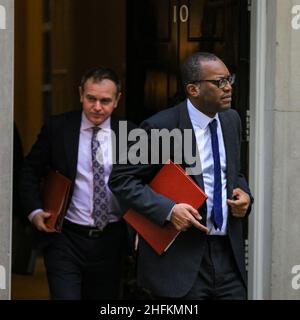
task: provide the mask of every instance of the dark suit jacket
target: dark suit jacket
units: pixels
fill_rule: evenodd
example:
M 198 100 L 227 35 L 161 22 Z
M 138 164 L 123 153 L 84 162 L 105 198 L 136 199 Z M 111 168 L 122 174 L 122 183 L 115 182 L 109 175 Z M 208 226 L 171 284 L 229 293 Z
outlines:
M 82 111 L 74 111 L 50 117 L 43 127 L 39 135 L 37 140 L 25 160 L 21 171 L 20 186 L 21 201 L 27 215 L 29 215 L 32 211 L 43 207 L 41 196 L 41 180 L 47 173 L 49 169 L 57 170 L 72 181 L 72 185 L 69 197 L 70 201 L 73 192 L 77 169 L 77 165 L 79 141 Z M 116 151 L 118 151 L 118 140 L 119 134 L 118 127 L 120 119 L 112 115 L 111 120 L 111 129 L 116 133 L 117 146 Z M 130 129 L 134 124 L 128 123 Z
M 186 232 L 182 232 L 166 252 L 161 256 L 157 255 L 145 241 L 140 238 L 138 254 L 138 281 L 140 285 L 149 289 L 157 296 L 174 297 L 182 297 L 190 290 L 196 278 L 204 251 L 205 237 L 204 233 L 191 226 Z M 154 192 L 147 184 L 161 167 L 161 165 L 115 165 L 111 174 L 109 186 L 123 205 L 124 210 L 131 207 L 157 223 L 163 225 L 174 204 L 171 200 Z M 225 145 L 227 164 L 227 196 L 231 197 L 233 188 L 238 187 L 250 194 L 246 181 L 239 171 L 240 165 L 240 141 L 241 128 L 240 119 L 236 111 L 230 109 L 219 114 Z M 186 101 L 181 104 L 161 112 L 143 122 L 140 126 L 148 132 L 152 129 L 161 129 L 165 128 L 171 130 L 175 128 L 184 129 L 193 129 L 191 121 L 188 114 Z M 244 248 L 242 228 L 242 219 L 234 218 L 229 211 L 228 224 L 228 232 L 237 265 L 246 286 L 246 276 L 244 256 Z M 204 188 L 202 175 L 192 177 L 200 187 Z M 194 154 L 196 154 L 196 140 L 193 130 L 192 147 Z M 206 213 L 206 204 L 200 209 L 205 221 Z M 184 162 L 183 167 L 188 166 Z

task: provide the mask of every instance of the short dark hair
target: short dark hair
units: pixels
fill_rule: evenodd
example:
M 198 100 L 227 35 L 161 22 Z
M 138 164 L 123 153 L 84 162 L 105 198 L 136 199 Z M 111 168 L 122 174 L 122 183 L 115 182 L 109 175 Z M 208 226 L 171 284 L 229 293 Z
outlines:
M 114 82 L 117 88 L 117 93 L 121 93 L 121 83 L 118 76 L 115 71 L 108 67 L 102 66 L 98 67 L 97 67 L 87 70 L 82 77 L 80 82 L 80 86 L 83 90 L 85 84 L 87 80 L 92 79 L 96 82 L 100 82 L 105 79 L 108 79 Z
M 202 68 L 201 63 L 205 61 L 213 61 L 220 60 L 215 54 L 207 52 L 196 52 L 186 58 L 181 67 L 181 80 L 184 87 L 185 88 L 187 84 L 192 83 L 192 82 L 201 78 L 202 74 Z

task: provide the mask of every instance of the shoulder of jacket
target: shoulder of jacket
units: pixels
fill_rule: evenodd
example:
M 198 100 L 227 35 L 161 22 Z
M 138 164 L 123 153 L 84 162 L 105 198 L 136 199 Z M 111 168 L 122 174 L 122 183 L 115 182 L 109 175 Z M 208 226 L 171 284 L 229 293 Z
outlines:
M 180 104 L 166 109 L 159 112 L 147 119 L 142 122 L 141 126 L 146 123 L 147 123 L 152 126 L 159 128 L 166 128 L 176 126 L 179 120 L 180 114 L 179 109 L 183 107 L 183 106 L 184 105 Z
M 77 110 L 75 111 L 71 111 L 55 115 L 52 115 L 47 118 L 45 122 L 46 124 L 49 123 L 53 124 L 54 123 L 58 123 L 66 121 L 70 121 L 70 119 L 78 118 L 82 117 L 81 116 L 82 111 L 81 110 Z

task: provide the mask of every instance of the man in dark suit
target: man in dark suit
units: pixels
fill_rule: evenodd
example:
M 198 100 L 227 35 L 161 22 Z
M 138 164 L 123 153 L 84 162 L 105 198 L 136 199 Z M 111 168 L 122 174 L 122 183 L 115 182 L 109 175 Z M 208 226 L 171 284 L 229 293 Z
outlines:
M 137 255 L 137 271 L 138 283 L 151 291 L 154 296 L 160 298 L 203 299 L 246 299 L 246 275 L 244 255 L 244 245 L 242 228 L 243 220 L 250 211 L 252 199 L 246 180 L 240 173 L 240 158 L 241 124 L 237 112 L 231 109 L 232 86 L 235 80 L 223 62 L 213 54 L 198 52 L 187 58 L 182 66 L 182 79 L 187 96 L 186 100 L 175 107 L 162 111 L 143 122 L 140 127 L 147 131 L 150 140 L 152 129 L 179 129 L 184 134 L 185 130 L 192 130 L 191 141 L 183 140 L 185 144 L 181 150 L 184 159 L 181 165 L 192 170 L 187 159 L 197 155 L 198 171 L 190 177 L 205 191 L 209 198 L 199 211 L 187 204 L 175 202 L 154 192 L 148 184 L 161 167 L 161 164 L 115 165 L 110 177 L 109 186 L 122 204 L 125 210 L 130 207 L 162 226 L 169 221 L 181 232 L 166 252 L 160 256 L 140 237 Z M 188 156 L 184 151 L 190 147 L 194 154 Z M 175 154 L 171 152 L 171 159 L 176 159 Z M 149 149 L 150 154 L 158 151 Z M 198 169 L 201 162 L 202 172 Z M 185 186 L 178 186 L 178 191 Z M 174 153 L 180 149 L 174 148 Z
M 113 158 L 117 149 L 113 142 L 113 133 L 118 141 L 120 120 L 111 115 L 117 106 L 121 95 L 121 86 L 118 77 L 113 70 L 106 67 L 100 67 L 88 71 L 82 78 L 79 89 L 82 111 L 71 112 L 51 117 L 45 124 L 25 161 L 22 171 L 20 186 L 23 206 L 31 222 L 39 231 L 44 250 L 44 258 L 51 296 L 54 299 L 119 299 L 123 256 L 126 249 L 127 238 L 125 223 L 118 218 L 120 208 L 118 202 L 107 186 L 108 177 L 112 168 Z M 45 223 L 50 214 L 44 211 L 40 191 L 40 184 L 48 169 L 56 170 L 70 179 L 72 183 L 68 206 L 63 226 L 62 232 L 58 233 L 48 228 Z

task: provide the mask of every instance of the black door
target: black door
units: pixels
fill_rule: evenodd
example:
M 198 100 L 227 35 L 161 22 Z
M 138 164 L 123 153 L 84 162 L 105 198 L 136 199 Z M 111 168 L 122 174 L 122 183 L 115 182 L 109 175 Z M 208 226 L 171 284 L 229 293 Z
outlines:
M 150 115 L 171 105 L 184 98 L 178 76 L 178 69 L 180 64 L 186 56 L 196 51 L 208 51 L 214 53 L 224 60 L 231 72 L 237 74 L 237 81 L 234 92 L 233 107 L 238 110 L 243 122 L 244 132 L 244 142 L 246 142 L 246 119 L 248 106 L 249 84 L 249 67 L 250 17 L 247 0 L 128 0 L 127 5 L 127 69 L 126 112 L 129 119 L 139 122 Z M 247 168 L 246 160 L 243 168 Z

